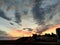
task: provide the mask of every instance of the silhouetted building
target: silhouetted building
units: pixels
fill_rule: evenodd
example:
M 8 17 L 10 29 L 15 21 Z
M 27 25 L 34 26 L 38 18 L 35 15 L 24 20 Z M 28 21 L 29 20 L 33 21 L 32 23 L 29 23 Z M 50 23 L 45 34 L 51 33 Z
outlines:
M 57 37 L 57 41 L 60 42 L 60 28 L 58 28 L 56 29 Z
M 48 34 L 42 35 L 33 34 L 33 37 L 32 38 L 37 42 L 56 42 L 57 40 L 57 36 L 56 35 L 52 33 L 52 35 Z

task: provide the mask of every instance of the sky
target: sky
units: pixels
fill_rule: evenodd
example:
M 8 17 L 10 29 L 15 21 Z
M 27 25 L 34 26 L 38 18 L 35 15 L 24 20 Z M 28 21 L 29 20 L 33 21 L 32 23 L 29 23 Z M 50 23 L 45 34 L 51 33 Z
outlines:
M 50 27 L 52 27 L 56 25 L 60 24 L 60 0 L 0 0 L 0 30 L 6 33 L 11 36 L 11 35 L 14 36 L 12 34 L 13 32 L 16 33 L 15 31 L 22 30 L 24 33 L 25 31 L 30 33 L 29 31 L 34 32 L 41 34 L 45 32 L 44 31 L 50 32 L 46 30 L 50 29 Z M 19 35 L 19 31 L 18 34 L 16 35 Z M 32 30 L 33 31 L 30 30 L 31 28 Z M 24 34 L 23 32 L 22 34 Z M 25 30 L 24 29 L 25 27 Z

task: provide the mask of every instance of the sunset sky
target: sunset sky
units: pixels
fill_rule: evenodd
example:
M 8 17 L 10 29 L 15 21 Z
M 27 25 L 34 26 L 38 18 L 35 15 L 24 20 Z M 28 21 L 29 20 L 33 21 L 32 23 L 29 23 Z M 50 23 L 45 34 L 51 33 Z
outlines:
M 60 0 L 0 0 L 0 32 L 5 32 L 5 33 L 1 33 L 0 35 L 6 36 L 6 38 L 8 34 L 10 36 L 8 37 L 13 37 L 20 36 L 18 37 L 23 36 L 28 36 L 29 34 L 29 36 L 33 34 L 33 33 L 37 33 L 41 34 L 50 33 L 52 32 L 56 34 L 55 29 L 59 27 L 60 27 Z M 7 35 L 4 34 L 6 33 Z

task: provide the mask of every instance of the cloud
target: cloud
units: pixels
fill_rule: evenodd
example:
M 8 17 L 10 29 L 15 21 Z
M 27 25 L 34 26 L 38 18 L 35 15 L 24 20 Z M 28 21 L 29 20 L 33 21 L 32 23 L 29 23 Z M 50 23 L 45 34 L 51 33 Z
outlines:
M 28 10 L 25 10 L 23 11 L 26 16 L 28 14 Z
M 10 20 L 7 16 L 6 18 L 4 11 L 0 10 L 0 17 L 4 18 L 5 19 Z
M 3 1 L 0 0 L 1 3 L 2 1 L 3 5 L 1 6 L 3 11 L 4 11 L 5 15 L 2 16 L 9 18 L 7 19 L 10 19 L 18 24 L 21 23 L 21 16 L 27 15 L 29 13 L 30 9 L 31 5 L 32 7 L 33 1 L 31 0 L 32 1 L 28 0 L 23 1 L 25 0 L 1 0 Z M 16 10 L 17 10 L 17 11 L 16 12 Z
M 42 8 L 40 10 L 39 5 L 41 5 L 42 0 L 35 0 L 35 4 L 32 10 L 34 18 L 38 24 L 43 23 L 43 20 L 44 20 L 44 15 L 43 15 L 44 14 L 44 10 L 42 10 Z M 40 3 L 40 4 L 39 4 Z
M 12 37 L 4 31 L 0 31 L 0 40 L 11 40 L 13 39 L 9 37 Z
M 12 25 L 16 23 L 19 25 L 21 22 L 22 24 L 27 24 L 28 23 L 28 25 L 33 23 L 33 25 L 35 25 L 35 22 L 34 21 L 36 21 L 36 24 L 38 24 L 39 26 L 42 26 L 43 29 L 41 30 L 42 33 L 46 29 L 50 26 L 60 23 L 60 18 L 59 18 L 60 17 L 59 13 L 60 14 L 60 7 L 59 7 L 60 6 L 60 0 L 33 0 L 33 1 L 32 0 L 26 0 L 24 1 L 24 0 L 2 0 L 3 4 L 1 7 L 3 7 L 3 8 L 1 8 L 2 11 L 0 11 L 1 13 L 0 17 L 1 17 L 8 20 L 10 20 L 15 23 L 10 23 Z M 14 25 L 15 27 L 16 25 Z M 31 11 L 32 8 L 32 11 Z M 1 2 L 1 0 L 0 1 Z M 2 13 L 4 13 L 2 14 Z M 32 14 L 32 13 L 34 13 Z M 34 20 L 33 19 L 34 18 Z M 29 22 L 28 21 L 29 20 Z M 30 21 L 30 20 L 32 20 Z M 43 27 L 43 26 L 45 26 Z M 31 13 L 32 12 L 32 13 Z M 22 22 L 23 22 L 23 23 Z M 28 26 L 27 26 L 28 27 Z M 40 30 L 39 31 L 40 31 Z
M 45 20 L 49 19 L 47 20 L 51 20 L 53 18 L 54 14 L 54 12 L 52 12 L 56 6 L 57 6 L 58 2 L 53 3 L 53 1 L 51 0 L 52 1 L 48 0 L 50 1 L 44 0 L 46 1 L 42 0 L 35 0 L 35 4 L 32 9 L 33 14 L 34 18 L 39 25 L 41 24 L 45 24 Z M 49 2 L 49 3 L 48 4 L 48 2 Z M 51 3 L 52 3 L 52 4 L 51 5 Z M 47 18 L 47 19 L 46 19 L 46 18 Z
M 32 31 L 34 29 L 30 28 L 23 28 L 23 30 Z
M 18 25 L 21 21 L 20 17 L 21 19 L 21 17 L 19 12 L 16 12 L 15 15 L 16 23 L 18 23 Z
M 44 29 L 50 28 L 48 27 L 54 25 L 55 25 L 59 23 L 60 23 L 60 21 L 58 20 L 60 20 L 59 16 L 60 12 L 59 14 L 60 11 L 58 10 L 60 10 L 58 6 L 60 6 L 60 2 L 59 4 L 60 1 L 58 0 L 35 0 L 35 3 L 32 9 L 33 16 L 35 20 L 38 25 L 42 26 L 43 29 L 41 31 L 40 28 L 38 32 L 42 32 L 46 30 Z M 43 27 L 44 26 L 46 27 Z M 49 26 L 48 26 L 48 25 L 49 25 Z

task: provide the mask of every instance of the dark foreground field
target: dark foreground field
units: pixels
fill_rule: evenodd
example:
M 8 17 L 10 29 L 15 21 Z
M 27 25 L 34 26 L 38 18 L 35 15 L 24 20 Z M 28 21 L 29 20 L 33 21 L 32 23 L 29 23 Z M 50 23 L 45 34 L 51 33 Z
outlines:
M 10 41 L 0 41 L 0 45 L 60 45 L 60 43 L 58 42 L 30 42 L 28 43 L 29 42 L 22 43 L 24 42 L 20 42 Z

